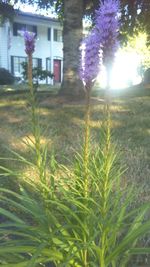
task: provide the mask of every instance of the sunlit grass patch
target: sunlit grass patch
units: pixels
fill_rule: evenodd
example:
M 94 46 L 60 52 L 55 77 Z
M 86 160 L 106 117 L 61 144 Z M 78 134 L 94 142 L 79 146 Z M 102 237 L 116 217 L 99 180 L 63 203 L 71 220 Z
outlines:
M 55 181 L 54 192 L 60 197 L 63 193 L 62 189 L 66 190 L 66 194 L 70 194 L 72 186 L 74 186 L 74 180 L 73 171 L 75 167 L 72 162 L 78 151 L 82 156 L 84 139 L 84 124 L 85 102 L 80 100 L 75 103 L 55 96 L 37 93 L 36 100 L 38 104 L 36 110 L 39 115 L 41 130 L 40 136 L 41 150 L 47 144 L 48 152 L 46 158 L 48 164 L 43 165 L 46 176 L 47 186 L 52 185 L 53 180 L 52 173 L 55 172 Z M 122 191 L 134 187 L 135 198 L 130 208 L 134 210 L 137 206 L 149 200 L 150 186 L 149 182 L 150 168 L 149 162 L 150 154 L 148 147 L 149 141 L 149 136 L 148 132 L 150 119 L 149 116 L 150 104 L 148 96 L 132 97 L 134 98 L 117 96 L 112 100 L 111 109 L 111 125 L 113 136 L 113 143 L 117 143 L 122 155 L 119 160 L 116 166 L 124 166 L 128 169 L 121 177 L 121 186 L 119 187 Z M 41 185 L 39 170 L 37 167 L 37 156 L 34 144 L 34 139 L 31 130 L 31 117 L 29 101 L 25 94 L 17 95 L 18 94 L 6 95 L 0 98 L 4 105 L 0 109 L 0 117 L 1 121 L 0 130 L 0 138 L 1 142 L 0 146 L 1 154 L 0 164 L 6 168 L 6 173 L 8 167 L 8 177 L 1 174 L 0 181 L 2 188 L 8 188 L 16 192 L 20 192 L 19 184 L 21 184 L 37 202 L 36 209 L 40 207 L 40 202 L 38 193 L 38 189 Z M 101 169 L 101 160 L 102 154 L 97 162 L 93 162 L 102 143 L 102 136 L 100 136 L 100 130 L 104 121 L 104 102 L 103 98 L 92 98 L 90 126 L 91 132 L 91 151 L 90 166 L 91 170 L 95 168 L 97 178 L 103 179 L 103 175 L 96 172 Z M 9 206 L 8 209 L 12 214 L 16 214 L 28 224 L 35 220 L 30 218 L 30 207 L 28 215 L 23 213 L 18 210 L 18 202 L 16 202 L 17 208 Z M 54 165 L 51 170 L 51 156 L 54 155 L 60 167 L 56 171 Z M 65 213 L 62 206 L 62 202 L 60 202 L 60 207 L 59 214 L 62 214 L 61 222 Z M 142 241 L 142 246 L 147 245 L 149 241 L 146 235 Z M 46 190 L 42 186 L 41 195 L 43 198 Z M 119 207 L 112 213 L 119 212 Z M 52 221 L 47 219 L 47 226 Z M 52 215 L 56 209 L 56 205 L 52 211 Z M 39 219 L 39 209 L 36 217 Z M 122 199 L 117 203 L 123 204 Z M 42 214 L 45 208 L 41 207 Z M 100 186 L 102 193 L 104 187 Z M 114 180 L 117 175 L 112 175 Z M 87 223 L 87 231 L 90 224 Z M 83 178 L 81 167 L 81 178 Z M 9 173 L 9 168 L 13 171 Z M 69 196 L 69 206 L 71 198 Z M 44 216 L 40 215 L 41 220 Z M 7 203 L 4 203 L 5 206 L 7 207 Z M 65 164 L 64 168 L 61 164 Z M 94 188 L 94 196 L 96 191 Z M 71 219 L 71 223 L 75 220 Z M 79 161 L 82 167 L 82 162 Z M 94 235 L 90 234 L 91 238 Z
M 150 166 L 149 163 L 150 156 L 149 143 L 149 138 L 150 134 L 149 130 L 150 120 L 150 97 L 144 94 L 143 88 L 141 93 L 133 95 L 124 92 L 118 96 L 118 93 L 113 99 L 111 107 L 112 117 L 112 122 L 113 138 L 115 142 L 117 141 L 123 153 L 124 163 L 128 166 L 127 178 L 131 181 L 137 181 L 138 185 L 141 183 L 145 188 L 148 180 Z M 55 97 L 55 98 L 46 92 L 38 95 L 40 122 L 42 127 L 42 135 L 43 143 L 48 143 L 49 153 L 53 150 L 56 154 L 58 161 L 69 164 L 69 162 L 74 156 L 74 150 L 76 149 L 80 151 L 83 140 L 84 118 L 84 102 L 79 101 L 75 102 L 67 102 L 68 100 L 59 99 L 59 97 Z M 30 119 L 28 111 L 28 101 L 26 93 L 16 94 L 8 94 L 1 96 L 0 107 L 0 139 L 1 141 L 0 146 L 1 154 L 6 156 L 10 153 L 4 148 L 7 147 L 28 156 L 29 151 L 24 142 L 27 136 L 30 136 L 30 129 L 29 125 Z M 92 142 L 94 147 L 99 139 L 99 130 L 103 119 L 104 103 L 102 97 L 98 102 L 99 97 L 95 99 L 95 104 L 92 98 L 91 113 L 91 120 L 90 124 L 93 137 Z M 5 162 L 6 166 L 10 164 L 10 162 Z

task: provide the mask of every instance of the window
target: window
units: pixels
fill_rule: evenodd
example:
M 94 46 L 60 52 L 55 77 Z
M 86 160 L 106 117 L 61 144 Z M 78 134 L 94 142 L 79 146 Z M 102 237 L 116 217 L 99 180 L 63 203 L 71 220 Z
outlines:
M 46 69 L 47 71 L 51 71 L 51 58 L 46 58 Z
M 25 57 L 20 57 L 12 56 L 11 59 L 11 71 L 13 75 L 17 77 L 21 76 L 23 71 L 22 64 L 23 62 L 27 62 L 27 58 Z
M 33 64 L 33 68 L 36 67 L 42 68 L 42 59 L 38 58 L 33 58 L 32 62 Z
M 18 77 L 22 76 L 23 68 L 22 69 L 22 64 L 23 62 L 27 62 L 27 57 L 23 57 L 11 56 L 11 71 L 14 76 Z M 42 59 L 38 58 L 33 58 L 33 67 L 42 67 Z
M 18 23 L 13 23 L 13 35 L 16 36 L 21 35 L 19 34 L 23 31 L 27 31 L 35 33 L 36 36 L 37 34 L 37 26 L 33 25 Z
M 48 28 L 47 34 L 48 40 L 49 41 L 51 41 L 51 28 Z
M 62 31 L 57 29 L 54 29 L 54 41 L 58 42 L 62 42 Z

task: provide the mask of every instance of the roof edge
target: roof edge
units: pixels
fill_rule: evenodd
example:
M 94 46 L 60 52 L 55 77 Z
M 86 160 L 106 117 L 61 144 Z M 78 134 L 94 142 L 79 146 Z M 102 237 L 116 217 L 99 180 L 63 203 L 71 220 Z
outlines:
M 54 18 L 38 14 L 30 12 L 26 12 L 16 9 L 18 10 L 15 10 L 16 17 L 17 16 L 21 16 L 19 15 L 32 18 L 37 18 L 35 19 L 50 21 L 54 22 L 58 22 L 60 21 L 56 18 Z

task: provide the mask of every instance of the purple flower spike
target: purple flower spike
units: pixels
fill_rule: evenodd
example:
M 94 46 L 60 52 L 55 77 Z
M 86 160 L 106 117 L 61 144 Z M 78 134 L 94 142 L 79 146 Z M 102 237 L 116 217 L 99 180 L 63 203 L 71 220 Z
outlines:
M 103 56 L 104 64 L 108 64 L 112 62 L 113 62 L 114 57 L 119 45 L 118 41 L 119 29 L 118 15 L 119 9 L 119 4 L 118 0 L 105 0 L 104 3 L 101 3 L 99 8 L 96 12 L 95 20 L 96 24 L 96 28 L 98 33 L 99 39 L 103 53 Z
M 25 51 L 27 55 L 29 55 L 33 54 L 33 53 L 35 49 L 35 33 L 30 32 L 26 31 L 25 31 L 23 35 L 25 42 Z
M 101 60 L 100 45 L 98 35 L 94 28 L 91 33 L 89 35 L 84 41 L 82 45 L 81 56 L 81 61 L 80 72 L 79 74 L 82 81 L 84 82 L 85 86 L 90 88 L 93 84 L 100 70 Z
M 119 31 L 118 12 L 119 14 L 119 0 L 106 0 L 102 4 L 100 0 L 100 5 L 99 9 L 94 13 L 96 13 L 95 18 L 95 26 L 91 33 L 84 41 L 84 47 L 81 52 L 82 53 L 81 57 L 80 76 L 81 79 L 84 83 L 86 87 L 91 87 L 98 74 L 100 70 L 100 66 L 102 65 L 102 59 L 104 65 L 107 66 L 112 64 L 117 50 L 119 45 L 118 39 Z

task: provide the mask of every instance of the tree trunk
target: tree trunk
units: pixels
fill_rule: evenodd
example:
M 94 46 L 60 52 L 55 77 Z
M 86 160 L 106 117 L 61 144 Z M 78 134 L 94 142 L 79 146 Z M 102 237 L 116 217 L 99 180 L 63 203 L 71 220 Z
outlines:
M 71 96 L 78 97 L 84 96 L 84 92 L 82 83 L 79 78 L 78 71 L 79 73 L 79 61 L 80 57 L 79 48 L 81 42 L 82 36 L 82 30 L 83 26 L 82 22 L 83 14 L 83 0 L 64 0 L 64 14 L 63 35 L 63 41 L 64 45 L 63 50 L 64 55 L 63 70 L 63 80 L 62 85 L 60 90 L 60 94 L 65 95 Z

